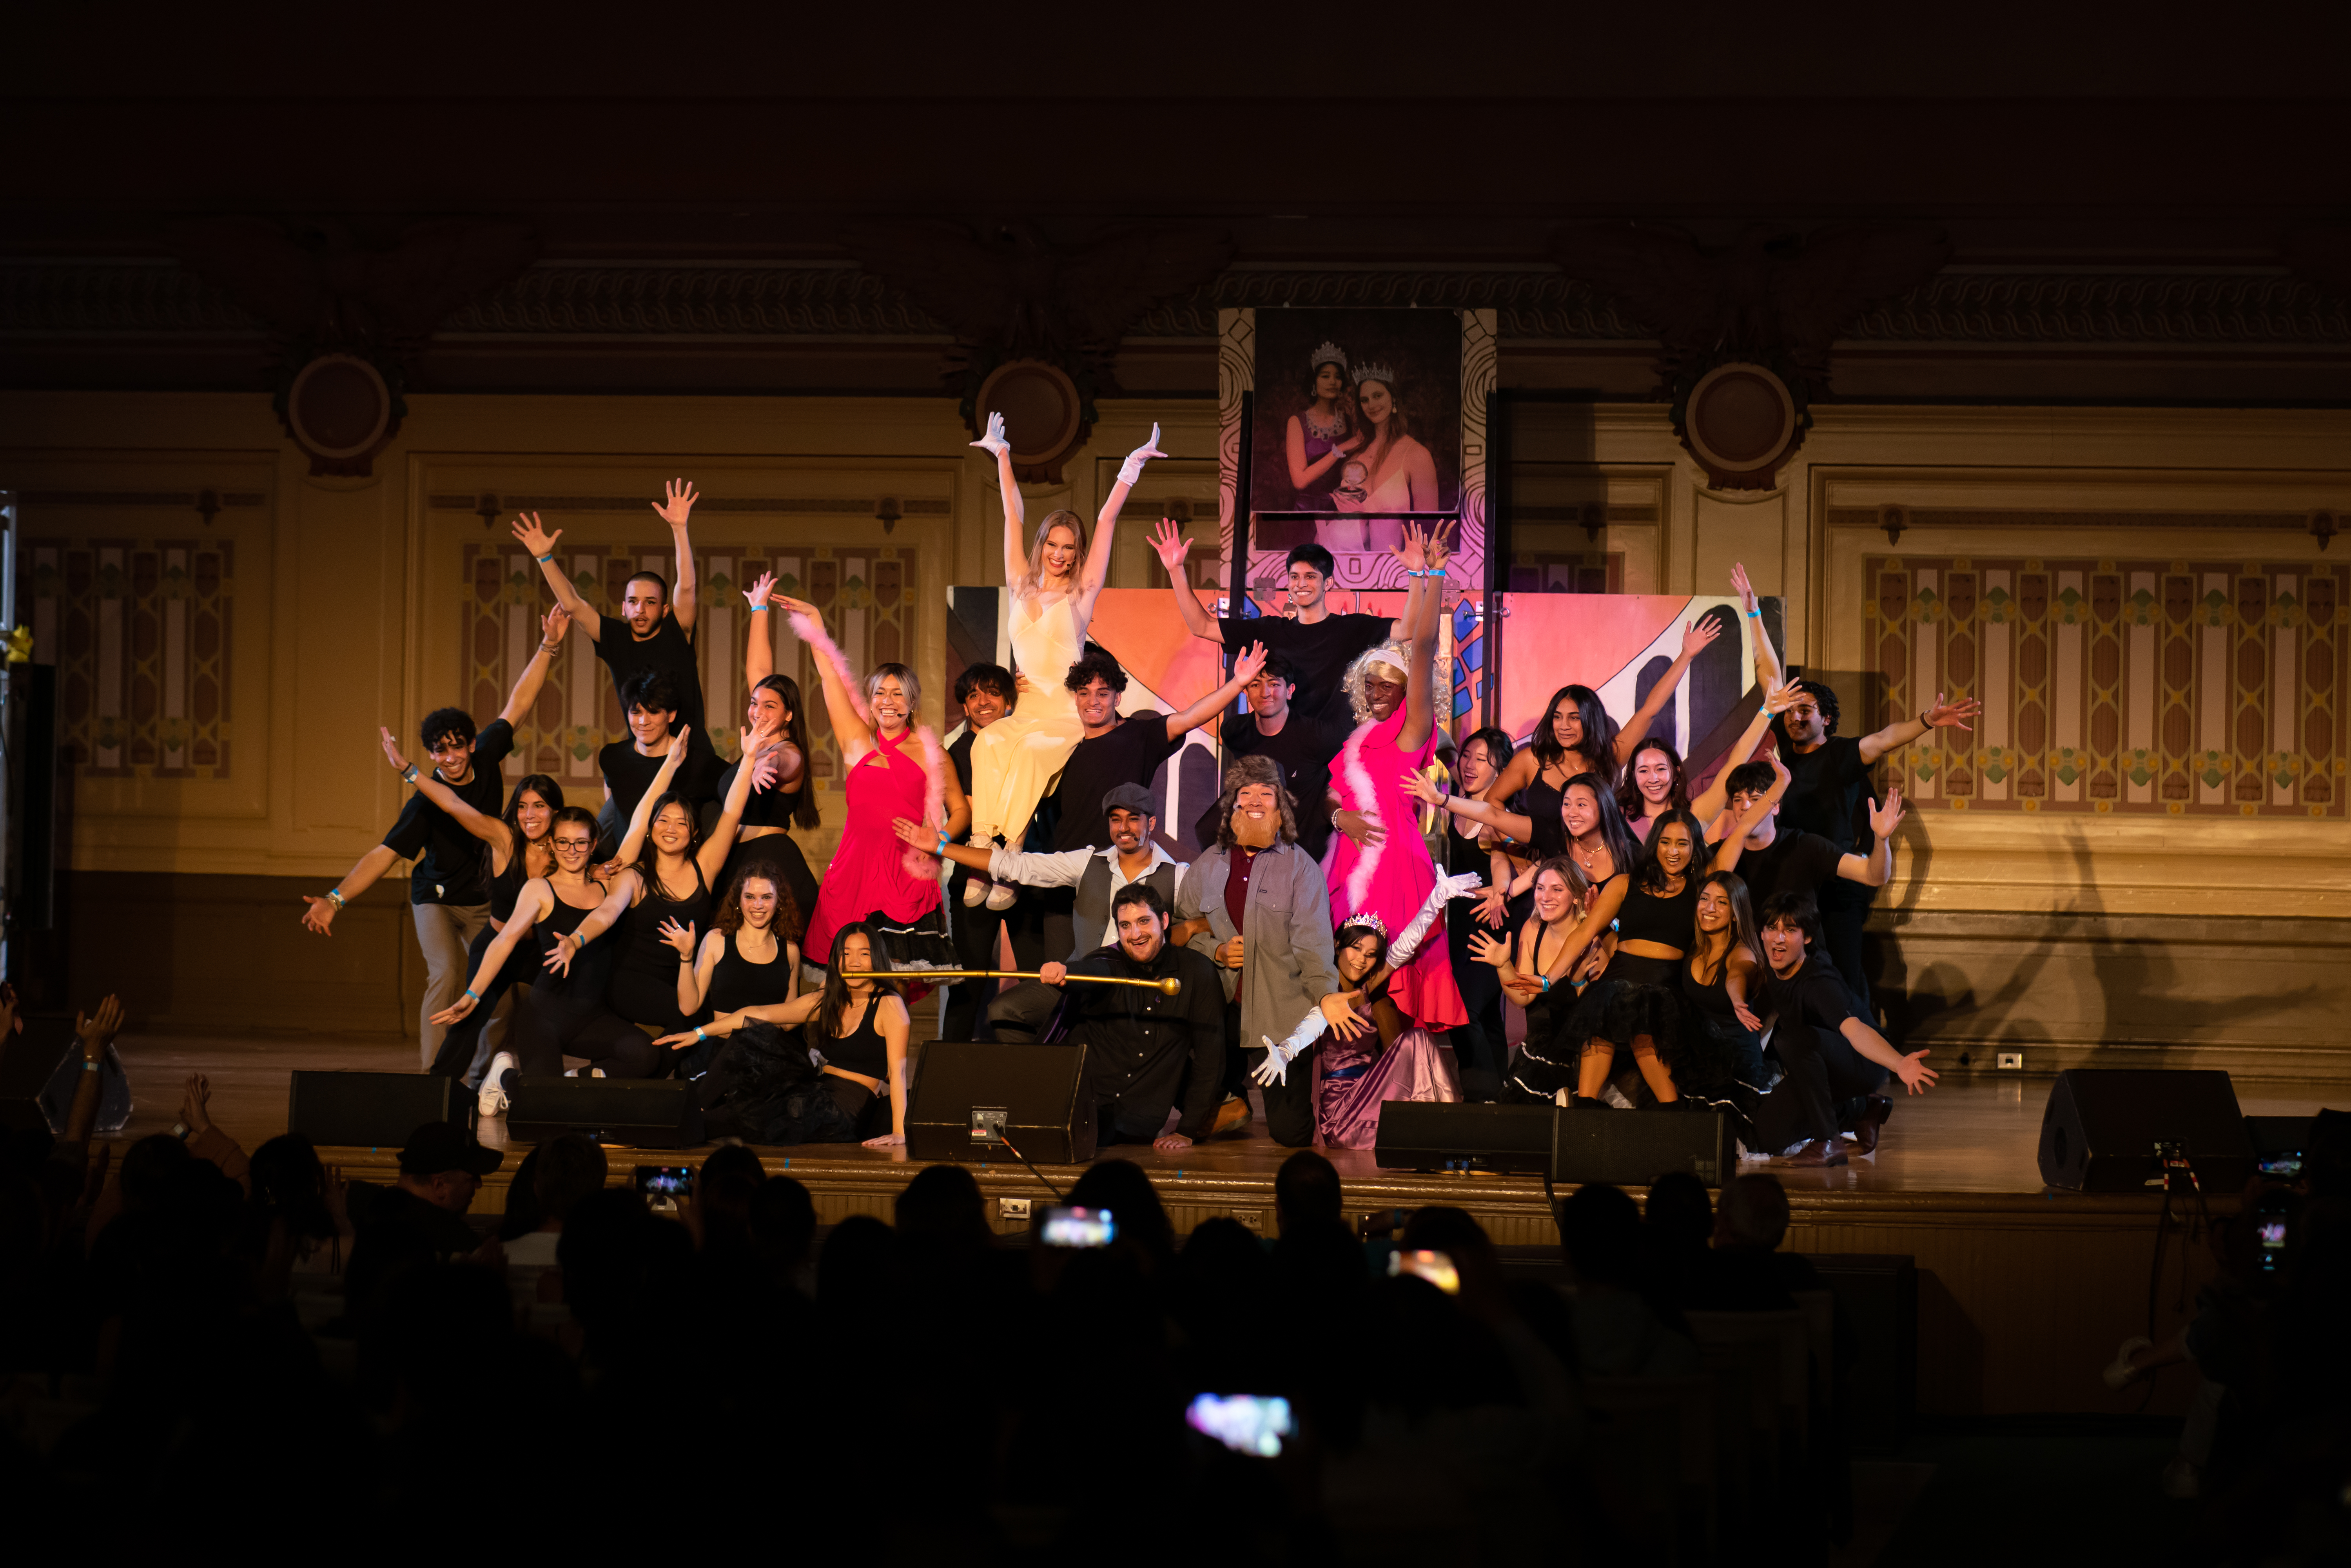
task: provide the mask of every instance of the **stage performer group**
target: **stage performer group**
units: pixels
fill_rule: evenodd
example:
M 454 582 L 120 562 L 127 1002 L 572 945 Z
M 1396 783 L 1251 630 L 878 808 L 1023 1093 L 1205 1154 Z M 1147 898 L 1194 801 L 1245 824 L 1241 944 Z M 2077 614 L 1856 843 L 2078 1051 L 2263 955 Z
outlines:
M 1701 618 L 1637 709 L 1619 723 L 1590 685 L 1562 685 L 1531 733 L 1449 736 L 1438 722 L 1436 665 L 1450 549 L 1446 529 L 1403 521 L 1392 548 L 1408 586 L 1399 616 L 1334 613 L 1326 602 L 1335 561 L 1320 543 L 1289 552 L 1287 615 L 1213 616 L 1186 582 L 1189 541 L 1165 519 L 1154 539 L 1185 629 L 1226 651 L 1228 678 L 1182 712 L 1120 711 L 1127 674 L 1088 636 L 1122 508 L 1157 449 L 1158 431 L 1126 458 L 1094 523 L 1055 510 L 1029 532 L 1000 416 L 977 443 L 998 465 L 1013 665 L 965 668 L 952 688 L 961 722 L 947 743 L 920 719 L 924 675 L 903 663 L 853 669 L 813 604 L 753 583 L 739 756 L 714 750 L 699 678 L 692 484 L 674 480 L 654 507 L 674 536 L 674 577 L 636 572 L 615 615 L 590 607 L 554 559 L 560 532 L 525 514 L 512 527 L 554 591 L 539 646 L 495 720 L 444 706 L 424 718 L 416 763 L 389 728 L 376 740 L 413 794 L 383 840 L 302 916 L 315 933 L 402 859 L 427 977 L 421 1030 L 425 1070 L 464 1080 L 496 1116 L 523 1071 L 689 1079 L 713 1127 L 755 1143 L 904 1143 L 914 1002 L 940 989 L 939 1038 L 1083 1043 L 1099 1141 L 1180 1149 L 1265 1128 L 1280 1145 L 1370 1147 L 1391 1101 L 1546 1101 L 1591 1114 L 1728 1110 L 1750 1155 L 1816 1166 L 1874 1153 L 1899 1090 L 1924 1092 L 1936 1074 L 1880 1031 L 1862 967 L 1861 922 L 1890 872 L 1901 798 L 1870 783 L 1877 760 L 1936 727 L 1965 727 L 1977 705 L 1942 701 L 1869 736 L 1840 737 L 1834 691 L 1785 676 L 1742 569 L 1733 572 L 1762 699 L 1719 773 L 1697 791 L 1658 718 L 1717 623 Z M 600 752 L 601 795 L 579 800 L 537 772 L 507 786 L 499 770 L 563 641 L 581 634 L 611 673 L 630 734 Z M 813 866 L 791 834 L 821 826 L 802 688 L 774 670 L 766 618 L 781 613 L 809 649 L 841 768 L 842 833 L 828 864 Z M 1157 817 L 1153 781 L 1194 730 L 1222 716 L 1223 790 L 1197 824 L 1198 859 L 1176 862 Z M 945 973 L 1001 967 L 1006 946 L 1027 980 L 1009 988 Z

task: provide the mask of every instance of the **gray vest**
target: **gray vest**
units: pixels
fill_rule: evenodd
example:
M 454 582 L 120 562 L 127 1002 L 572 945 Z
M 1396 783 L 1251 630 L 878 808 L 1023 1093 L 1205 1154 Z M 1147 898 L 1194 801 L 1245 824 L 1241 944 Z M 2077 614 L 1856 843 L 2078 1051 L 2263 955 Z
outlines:
M 1077 884 L 1072 911 L 1074 948 L 1068 957 L 1071 962 L 1102 946 L 1102 936 L 1111 920 L 1113 888 L 1112 856 L 1098 853 L 1092 856 Z M 1177 867 L 1173 862 L 1162 862 L 1140 881 L 1156 889 L 1171 912 L 1175 904 Z

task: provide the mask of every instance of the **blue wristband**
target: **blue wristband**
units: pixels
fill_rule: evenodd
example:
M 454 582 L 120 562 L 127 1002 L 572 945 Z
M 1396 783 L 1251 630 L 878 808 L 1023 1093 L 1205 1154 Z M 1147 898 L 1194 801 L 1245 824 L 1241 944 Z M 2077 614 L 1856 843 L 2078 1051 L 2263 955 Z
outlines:
M 550 553 L 535 557 L 536 560 L 543 564 L 551 564 L 554 560 L 554 554 Z
M 472 988 L 468 987 L 464 990 L 463 995 L 478 1002 L 481 998 Z
M 1747 618 L 1760 618 L 1761 612 L 1760 608 L 1759 609 L 1746 612 Z
M 1548 976 L 1540 977 L 1540 990 L 1545 994 L 1552 988 L 1552 979 Z

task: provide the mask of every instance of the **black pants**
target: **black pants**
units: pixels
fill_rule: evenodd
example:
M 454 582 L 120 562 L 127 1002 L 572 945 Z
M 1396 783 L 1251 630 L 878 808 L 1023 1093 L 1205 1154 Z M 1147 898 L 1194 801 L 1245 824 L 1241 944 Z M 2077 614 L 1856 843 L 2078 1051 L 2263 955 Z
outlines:
M 1032 980 L 1021 982 L 990 1000 L 986 1012 L 992 1039 L 1004 1043 L 1034 1043 L 1040 1040 L 1064 997 L 1062 988 Z
M 502 967 L 491 977 L 471 1013 L 446 1031 L 441 1047 L 429 1071 L 435 1075 L 463 1078 L 469 1074 L 484 1032 L 499 1003 L 512 987 L 529 988 L 541 969 L 541 951 L 536 942 L 517 941 Z M 486 925 L 471 945 L 467 956 L 467 984 L 477 974 L 486 953 L 499 933 Z M 515 1038 L 515 1026 L 510 1019 L 507 1037 L 510 1042 Z
M 643 1030 L 608 1008 L 600 998 L 575 998 L 541 985 L 534 987 L 517 1009 L 514 1028 L 517 1058 L 524 1071 L 535 1074 L 560 1074 L 565 1054 L 585 1058 L 616 1078 L 648 1078 L 664 1067 L 664 1055 Z
M 821 1082 L 853 1128 L 855 1141 L 888 1134 L 892 1129 L 891 1102 L 862 1085 L 835 1072 L 823 1074 Z
M 1870 906 L 1867 901 L 1848 904 L 1823 900 L 1819 911 L 1823 937 L 1831 961 L 1850 991 L 1863 1017 L 1874 1022 L 1876 1015 L 1865 970 L 1864 948 L 1865 926 Z
M 1474 931 L 1487 929 L 1477 921 L 1473 906 L 1465 901 L 1448 909 L 1448 948 L 1468 1021 L 1451 1031 L 1464 1098 L 1472 1103 L 1492 1103 L 1502 1099 L 1502 1083 L 1507 1073 L 1509 1047 L 1504 1025 L 1499 970 L 1469 956 L 1468 937 Z M 1507 933 L 1487 933 L 1507 940 Z
M 961 967 L 986 969 L 997 967 L 1000 932 L 1008 921 L 1005 914 L 981 905 L 967 907 L 962 904 L 962 891 L 973 875 L 967 868 L 958 867 L 947 884 L 946 898 L 955 950 Z M 940 1024 L 939 1039 L 951 1041 L 988 1040 L 988 1017 L 998 982 L 978 979 L 956 981 L 948 988 Z
M 1311 1146 L 1315 1137 L 1315 1112 L 1312 1076 L 1317 1065 L 1316 1052 L 1311 1050 L 1289 1062 L 1284 1082 L 1259 1086 L 1270 1132 L 1277 1142 L 1287 1147 Z M 1240 1038 L 1238 1001 L 1226 1005 L 1226 1083 L 1228 1092 L 1245 1098 L 1253 1082 L 1252 1075 L 1270 1055 L 1262 1041 Z
M 1763 1149 L 1776 1154 L 1796 1144 L 1835 1137 L 1841 1125 L 1837 1106 L 1876 1092 L 1889 1078 L 1887 1069 L 1860 1054 L 1840 1032 L 1782 1020 L 1772 1031 L 1769 1048 L 1785 1071 L 1770 1093 L 1760 1097 L 1753 1120 Z

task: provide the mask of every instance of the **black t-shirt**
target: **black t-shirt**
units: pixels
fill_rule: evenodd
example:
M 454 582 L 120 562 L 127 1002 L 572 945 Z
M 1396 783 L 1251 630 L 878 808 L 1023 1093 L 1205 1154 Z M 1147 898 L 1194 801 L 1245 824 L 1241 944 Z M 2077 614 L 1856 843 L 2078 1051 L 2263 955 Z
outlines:
M 1734 871 L 1745 882 L 1757 919 L 1763 920 L 1765 904 L 1772 895 L 1783 890 L 1810 894 L 1818 901 L 1824 883 L 1836 879 L 1838 866 L 1844 851 L 1840 845 L 1817 834 L 1781 829 L 1771 845 L 1761 850 L 1745 849 Z M 1711 859 L 1720 860 L 1724 846 L 1718 845 Z
M 667 758 L 638 754 L 632 740 L 610 743 L 599 752 L 599 764 L 622 830 Z M 690 747 L 673 781 L 672 789 L 697 805 L 717 798 L 719 769 L 715 758 Z
M 1782 1021 L 1800 1021 L 1834 1032 L 1850 1018 L 1868 1022 L 1837 971 L 1815 947 L 1793 975 L 1783 978 L 1767 969 L 1764 991 L 1769 1010 L 1778 1013 Z
M 1261 642 L 1270 653 L 1281 655 L 1298 674 L 1290 706 L 1293 714 L 1353 728 L 1354 719 L 1342 683 L 1347 667 L 1358 655 L 1389 639 L 1394 617 L 1350 612 L 1330 615 L 1311 625 L 1284 617 L 1224 617 L 1221 622 L 1226 648 L 1236 656 L 1252 642 Z
M 1782 751 L 1792 779 L 1776 818 L 1783 834 L 1792 830 L 1821 835 L 1855 852 L 1866 852 L 1875 845 L 1867 813 L 1877 794 L 1871 785 L 1869 766 L 1862 759 L 1858 737 L 1832 737 L 1813 751 L 1796 757 Z M 1819 898 L 1823 906 L 1868 904 L 1876 891 L 1865 884 L 1840 880 L 1823 889 Z
M 1171 741 L 1166 733 L 1167 714 L 1147 709 L 1130 715 L 1103 735 L 1081 739 L 1071 751 L 1054 795 L 1060 804 L 1059 823 L 1051 847 L 1055 852 L 1111 848 L 1102 800 L 1110 789 L 1123 783 L 1150 788 L 1160 764 L 1182 747 L 1182 737 Z
M 628 622 L 615 615 L 602 615 L 595 643 L 597 654 L 610 671 L 617 692 L 642 670 L 657 669 L 669 674 L 679 702 L 677 724 L 690 726 L 695 734 L 702 737 L 707 728 L 705 702 L 695 656 L 694 636 L 679 624 L 674 614 L 664 614 L 652 638 L 638 642 Z
M 1322 860 L 1332 833 L 1332 810 L 1327 800 L 1332 768 L 1353 729 L 1292 711 L 1276 735 L 1263 736 L 1252 716 L 1228 718 L 1222 733 L 1226 762 L 1241 756 L 1260 755 L 1274 760 L 1295 800 L 1300 844 L 1311 859 Z M 1197 841 L 1204 845 L 1217 841 L 1216 805 L 1212 802 L 1195 829 Z
M 382 842 L 402 857 L 415 861 L 411 878 L 411 904 L 482 904 L 488 902 L 487 845 L 421 792 L 412 795 Z M 495 819 L 502 813 L 504 788 L 498 767 L 514 749 L 513 727 L 501 717 L 478 731 L 473 745 L 473 771 L 466 783 L 449 788 L 475 811 Z

